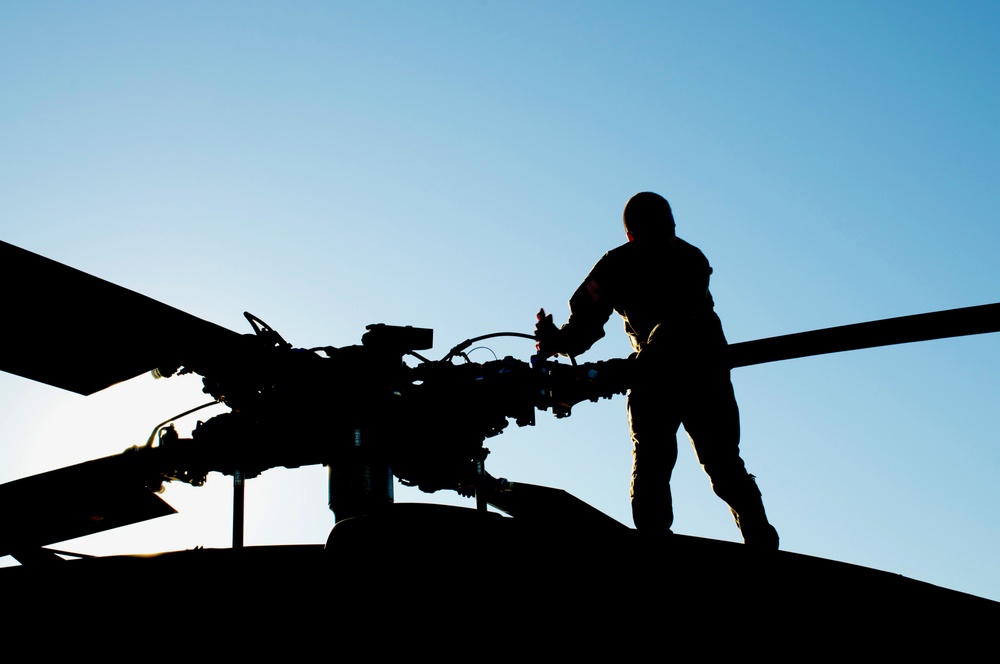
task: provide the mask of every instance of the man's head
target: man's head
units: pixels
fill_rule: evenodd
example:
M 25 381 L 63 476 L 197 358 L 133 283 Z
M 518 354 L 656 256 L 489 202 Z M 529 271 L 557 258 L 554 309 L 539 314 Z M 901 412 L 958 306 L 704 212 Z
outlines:
M 671 208 L 667 200 L 658 194 L 651 192 L 643 192 L 635 194 L 627 203 L 623 213 L 624 226 L 629 241 L 653 239 L 651 240 L 673 238 L 675 233 L 675 224 Z

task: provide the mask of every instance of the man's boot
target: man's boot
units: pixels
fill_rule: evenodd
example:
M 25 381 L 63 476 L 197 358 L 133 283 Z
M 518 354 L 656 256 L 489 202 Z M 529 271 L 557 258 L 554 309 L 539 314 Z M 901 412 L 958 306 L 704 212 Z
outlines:
M 779 546 L 779 537 L 777 531 L 768 521 L 762 500 L 761 493 L 755 481 L 755 476 L 747 474 L 745 478 L 741 478 L 736 486 L 730 487 L 723 498 L 729 505 L 735 520 L 742 533 L 746 545 L 761 550 L 777 550 Z

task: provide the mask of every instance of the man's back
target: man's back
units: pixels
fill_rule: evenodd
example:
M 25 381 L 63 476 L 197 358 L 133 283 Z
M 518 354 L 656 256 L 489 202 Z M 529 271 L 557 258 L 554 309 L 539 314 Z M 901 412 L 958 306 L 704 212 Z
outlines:
M 660 241 L 653 240 L 629 242 L 606 253 L 598 262 L 570 300 L 570 318 L 566 327 L 571 331 L 578 326 L 583 337 L 594 337 L 613 311 L 621 316 L 635 350 L 643 349 L 654 327 L 661 325 L 659 332 L 679 340 L 704 342 L 707 337 L 717 344 L 721 337 L 721 329 L 713 312 L 713 303 L 709 290 L 709 278 L 712 270 L 707 259 L 699 249 L 679 238 Z

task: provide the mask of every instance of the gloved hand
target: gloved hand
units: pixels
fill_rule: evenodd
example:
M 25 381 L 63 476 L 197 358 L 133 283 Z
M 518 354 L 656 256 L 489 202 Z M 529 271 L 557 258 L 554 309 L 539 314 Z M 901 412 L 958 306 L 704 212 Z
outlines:
M 536 315 L 537 320 L 535 328 L 536 349 L 539 355 L 544 359 L 559 353 L 558 344 L 559 330 L 555 325 L 551 314 L 546 314 L 542 307 Z

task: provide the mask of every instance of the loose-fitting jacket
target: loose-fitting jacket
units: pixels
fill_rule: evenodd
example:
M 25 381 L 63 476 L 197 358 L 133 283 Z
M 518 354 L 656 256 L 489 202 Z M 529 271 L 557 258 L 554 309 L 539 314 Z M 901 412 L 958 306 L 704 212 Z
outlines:
M 604 326 L 613 311 L 622 317 L 633 348 L 638 352 L 647 346 L 651 334 L 657 326 L 656 343 L 677 347 L 720 348 L 726 343 L 709 289 L 709 280 L 712 270 L 707 259 L 699 249 L 679 238 L 670 241 L 650 242 L 629 242 L 606 253 L 595 265 L 570 300 L 570 316 L 560 333 L 560 351 L 570 355 L 579 355 L 604 336 Z

